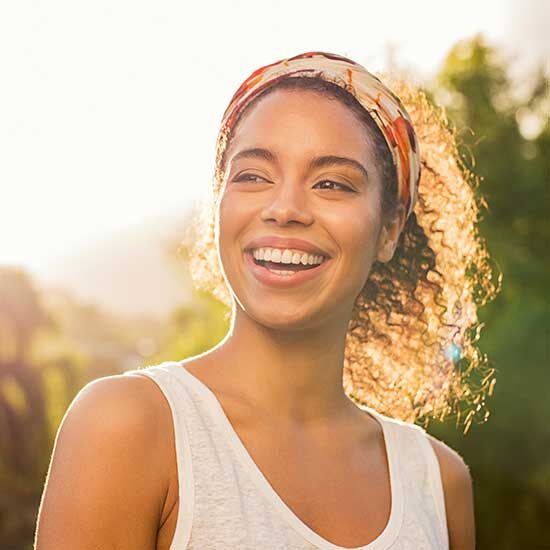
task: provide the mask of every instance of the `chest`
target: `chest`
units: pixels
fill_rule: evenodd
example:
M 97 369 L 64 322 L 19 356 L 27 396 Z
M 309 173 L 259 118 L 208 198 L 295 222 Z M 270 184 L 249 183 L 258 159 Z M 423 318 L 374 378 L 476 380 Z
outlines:
M 382 431 L 363 441 L 361 445 L 351 445 L 345 434 L 336 434 L 330 444 L 313 443 L 306 438 L 294 434 L 251 428 L 239 421 L 238 414 L 231 418 L 230 408 L 227 404 L 228 416 L 248 453 L 273 490 L 299 520 L 320 536 L 334 544 L 350 548 L 368 544 L 380 535 L 388 523 L 391 510 L 391 490 L 386 450 Z M 171 469 L 170 488 L 167 500 L 169 512 L 158 533 L 156 550 L 168 550 L 174 534 L 178 517 L 179 503 L 177 472 L 174 456 L 174 463 Z

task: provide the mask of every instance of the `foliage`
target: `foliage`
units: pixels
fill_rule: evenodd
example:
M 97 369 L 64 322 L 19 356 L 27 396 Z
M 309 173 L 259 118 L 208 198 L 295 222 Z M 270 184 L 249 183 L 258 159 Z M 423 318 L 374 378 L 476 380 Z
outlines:
M 548 387 L 550 309 L 550 256 L 548 252 L 550 221 L 547 210 L 550 203 L 550 89 L 548 77 L 541 71 L 535 73 L 528 82 L 517 83 L 507 76 L 506 62 L 478 35 L 472 39 L 458 43 L 450 53 L 431 92 L 438 102 L 445 105 L 450 119 L 462 137 L 462 148 L 466 166 L 481 176 L 480 188 L 488 203 L 488 213 L 479 226 L 503 275 L 503 291 L 479 316 L 486 326 L 479 345 L 492 359 L 497 374 L 493 398 L 488 402 L 491 415 L 486 423 L 474 426 L 468 436 L 462 436 L 449 421 L 443 424 L 432 423 L 430 431 L 461 453 L 470 467 L 474 481 L 478 548 L 550 548 L 550 534 L 545 524 L 550 512 L 550 470 L 547 458 L 550 442 Z
M 550 237 L 550 181 L 549 77 L 540 71 L 519 84 L 507 75 L 507 62 L 479 36 L 458 43 L 449 54 L 436 80 L 426 89 L 429 98 L 446 107 L 450 123 L 457 129 L 466 166 L 481 177 L 480 188 L 489 206 L 480 228 L 503 275 L 503 292 L 479 313 L 486 326 L 479 345 L 496 367 L 497 383 L 488 404 L 491 414 L 485 424 L 474 424 L 465 436 L 450 420 L 442 424 L 432 420 L 427 429 L 461 453 L 470 467 L 474 481 L 478 549 L 550 548 L 550 533 L 545 525 L 550 513 L 550 467 L 546 457 L 550 448 L 548 385 L 550 308 L 550 257 L 547 244 Z M 42 292 L 24 271 L 0 267 L 0 546 L 7 550 L 31 549 L 38 507 L 56 431 L 71 400 L 87 381 L 102 375 L 116 374 L 129 367 L 199 354 L 219 342 L 228 330 L 224 306 L 207 294 L 196 293 L 189 304 L 177 307 L 169 320 L 119 318 L 90 304 L 79 304 L 68 296 Z
M 41 330 L 50 331 L 52 340 L 56 339 L 58 324 L 42 304 L 40 295 L 29 276 L 20 269 L 2 268 L 0 274 L 0 413 L 0 545 L 7 550 L 31 548 L 37 508 L 55 433 L 70 400 L 82 382 L 82 358 L 67 347 L 59 346 L 42 350 L 36 339 Z
M 182 306 L 174 311 L 167 329 L 167 342 L 162 351 L 149 359 L 148 364 L 157 364 L 162 361 L 188 357 L 197 355 L 213 347 L 225 336 L 229 327 L 228 322 L 225 318 L 226 307 L 211 295 L 203 292 L 196 292 L 194 300 L 191 305 Z

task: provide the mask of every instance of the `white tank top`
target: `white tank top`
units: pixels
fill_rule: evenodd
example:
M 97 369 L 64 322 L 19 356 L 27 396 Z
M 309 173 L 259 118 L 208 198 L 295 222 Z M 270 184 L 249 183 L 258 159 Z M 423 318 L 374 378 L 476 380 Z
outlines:
M 422 427 L 386 416 L 368 407 L 364 407 L 382 425 L 388 459 L 391 491 L 391 511 L 389 520 L 381 534 L 369 544 L 351 549 L 334 544 L 319 535 L 297 517 L 274 490 L 254 461 L 231 424 L 215 394 L 179 362 L 166 361 L 159 364 L 126 371 L 122 374 L 144 375 L 152 379 L 163 393 L 171 409 L 174 432 L 180 500 L 177 521 L 170 550 L 207 550 L 211 549 L 252 550 L 311 550 L 449 550 L 443 489 L 437 458 Z

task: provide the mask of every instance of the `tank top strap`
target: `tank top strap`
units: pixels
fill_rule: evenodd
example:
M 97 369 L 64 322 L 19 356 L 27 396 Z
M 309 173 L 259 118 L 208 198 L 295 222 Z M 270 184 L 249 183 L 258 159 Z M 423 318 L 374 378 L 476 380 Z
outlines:
M 434 500 L 443 539 L 444 548 L 448 548 L 449 544 L 444 493 L 442 478 L 438 458 L 429 440 L 428 432 L 423 428 L 419 426 L 414 426 L 418 429 L 415 430 L 419 444 L 423 454 L 424 460 L 427 466 L 427 475 L 432 496 Z
M 190 398 L 189 391 L 181 380 L 174 377 L 172 371 L 175 361 L 166 361 L 157 365 L 145 366 L 124 371 L 122 375 L 139 375 L 151 379 L 158 387 L 169 405 L 173 424 L 178 484 L 179 505 L 178 518 L 171 548 L 183 549 L 188 547 L 193 519 L 195 492 L 195 486 L 193 474 L 190 429 L 190 423 L 193 422 L 192 413 L 193 406 Z
M 426 524 L 433 525 L 432 536 L 437 539 L 432 542 L 439 548 L 447 550 L 449 546 L 443 485 L 438 460 L 429 440 L 428 432 L 422 426 L 392 418 L 386 417 L 394 426 L 395 442 L 403 475 L 404 489 L 408 503 L 408 515 L 412 518 L 412 508 L 416 507 L 418 512 L 424 514 L 427 520 Z

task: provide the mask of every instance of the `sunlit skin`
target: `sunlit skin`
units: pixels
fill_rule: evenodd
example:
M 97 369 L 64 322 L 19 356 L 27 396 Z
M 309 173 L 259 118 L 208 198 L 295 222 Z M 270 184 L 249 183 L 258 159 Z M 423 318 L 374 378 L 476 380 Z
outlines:
M 215 349 L 215 368 L 223 369 L 222 377 L 260 412 L 276 411 L 278 422 L 302 425 L 341 421 L 357 415 L 357 409 L 343 393 L 342 383 L 345 337 L 354 302 L 366 280 L 374 260 L 388 261 L 391 257 L 404 220 L 403 209 L 384 224 L 381 215 L 381 183 L 365 129 L 352 111 L 339 102 L 311 92 L 277 91 L 262 100 L 240 121 L 228 151 L 224 185 L 218 212 L 218 248 L 225 276 L 236 299 L 232 328 L 223 343 Z M 256 279 L 245 264 L 244 248 L 251 239 L 266 235 L 297 237 L 311 241 L 332 256 L 329 268 L 312 280 L 292 288 L 280 289 L 265 286 Z M 351 158 L 365 167 L 368 177 L 356 167 L 333 164 L 313 170 L 308 169 L 311 159 L 327 155 Z M 259 158 L 233 158 L 249 148 L 262 148 L 272 152 L 275 162 Z
M 390 508 L 388 473 L 379 425 L 346 397 L 342 385 L 345 338 L 355 299 L 365 284 L 374 261 L 388 262 L 392 258 L 406 218 L 402 206 L 386 218 L 381 211 L 382 182 L 365 128 L 350 109 L 341 103 L 309 91 L 279 90 L 261 100 L 240 122 L 226 154 L 227 163 L 216 220 L 216 242 L 224 276 L 234 298 L 232 324 L 226 338 L 214 348 L 187 363 L 187 368 L 215 391 L 250 454 L 292 509 L 325 537 L 355 546 L 374 539 L 386 524 Z M 265 286 L 254 277 L 245 263 L 244 249 L 251 239 L 267 235 L 304 238 L 317 245 L 332 257 L 325 271 L 302 285 L 281 289 Z M 472 479 L 460 455 L 432 436 L 429 440 L 438 458 L 444 490 L 450 550 L 472 550 L 475 546 Z M 354 167 L 336 164 L 310 171 L 311 159 L 326 155 L 350 158 L 360 163 L 368 174 Z M 339 490 L 330 498 L 322 479 L 333 469 L 347 474 L 339 479 Z M 305 496 L 321 483 L 325 489 L 325 505 L 309 503 Z M 234 158 L 241 152 L 259 147 L 271 153 L 273 160 L 255 157 Z M 369 485 L 368 494 L 355 488 Z M 363 513 L 370 519 L 365 524 Z
M 350 548 L 375 540 L 387 524 L 391 509 L 389 473 L 381 425 L 347 398 L 342 387 L 345 336 L 354 301 L 368 277 L 373 262 L 391 260 L 404 220 L 403 209 L 387 220 L 380 213 L 381 182 L 364 128 L 346 106 L 311 92 L 276 91 L 256 105 L 241 122 L 228 151 L 224 186 L 218 212 L 217 245 L 225 277 L 235 297 L 233 325 L 225 339 L 216 347 L 187 361 L 184 367 L 210 387 L 258 468 L 296 516 L 329 541 Z M 38 521 L 36 550 L 106 548 L 168 550 L 174 538 L 182 501 L 191 496 L 180 493 L 171 410 L 155 383 L 143 376 L 118 375 L 93 381 L 75 400 L 59 434 Z M 262 286 L 247 269 L 243 249 L 251 239 L 267 235 L 297 237 L 311 241 L 333 256 L 325 271 L 302 285 L 283 290 Z M 444 487 L 450 550 L 474 549 L 474 520 L 471 476 L 459 455 L 439 441 L 429 437 L 439 460 Z M 348 157 L 362 164 L 369 176 L 349 166 L 333 165 L 309 172 L 307 168 L 312 158 L 324 155 Z M 236 154 L 251 147 L 270 150 L 277 162 L 250 158 L 233 161 Z

